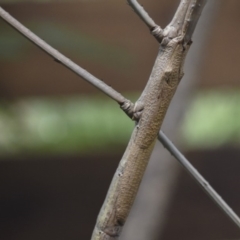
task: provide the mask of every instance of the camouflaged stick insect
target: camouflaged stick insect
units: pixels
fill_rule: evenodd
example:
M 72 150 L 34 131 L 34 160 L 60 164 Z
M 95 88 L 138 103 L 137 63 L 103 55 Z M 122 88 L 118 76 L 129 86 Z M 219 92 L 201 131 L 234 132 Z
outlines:
M 145 88 L 140 97 L 135 104 L 133 116 L 135 116 L 136 124 L 127 147 L 113 178 L 104 203 L 99 214 L 97 221 L 91 240 L 115 240 L 119 238 L 123 226 L 127 218 L 134 201 L 136 195 L 151 154 L 159 131 L 170 103 L 179 83 L 183 75 L 183 66 L 186 54 L 191 44 L 191 36 L 195 27 L 201 11 L 204 5 L 205 1 L 181 1 L 178 9 L 171 23 L 163 30 L 152 21 L 141 6 L 135 0 L 129 1 L 129 3 L 152 31 L 153 36 L 160 42 L 160 48 L 149 79 Z

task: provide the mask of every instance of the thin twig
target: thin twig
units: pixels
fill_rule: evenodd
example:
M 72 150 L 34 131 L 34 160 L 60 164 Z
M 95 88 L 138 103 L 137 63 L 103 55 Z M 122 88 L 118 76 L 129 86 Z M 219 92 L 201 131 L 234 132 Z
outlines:
M 154 21 L 145 10 L 143 7 L 143 6 L 140 5 L 137 0 L 127 0 L 129 4 L 140 18 L 142 19 L 144 23 L 148 26 L 150 30 L 156 27 L 157 25 Z
M 161 130 L 158 135 L 158 139 L 164 146 L 180 163 L 186 170 L 200 185 L 203 189 L 210 197 L 224 212 L 240 229 L 240 220 L 238 216 L 219 195 L 204 178 L 193 166 L 184 156 L 177 148 L 167 137 Z
M 139 4 L 137 0 L 127 0 L 129 4 L 135 12 L 142 20 L 148 27 L 155 38 L 160 42 L 161 42 L 163 36 L 162 33 L 163 31 L 160 26 L 155 23 L 154 21 L 145 10 L 142 5 Z
M 129 101 L 123 96 L 115 90 L 94 76 L 62 54 L 48 44 L 32 32 L 18 21 L 14 18 L 2 8 L 0 6 L 0 17 L 2 17 L 8 24 L 14 28 L 25 37 L 49 55 L 54 58 L 57 62 L 61 63 L 66 67 L 91 84 L 97 88 L 117 102 L 121 105 Z

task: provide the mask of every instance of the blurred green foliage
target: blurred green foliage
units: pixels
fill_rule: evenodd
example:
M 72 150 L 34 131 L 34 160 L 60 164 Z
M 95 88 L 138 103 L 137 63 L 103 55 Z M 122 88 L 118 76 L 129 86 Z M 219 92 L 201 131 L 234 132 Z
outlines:
M 55 99 L 46 98 L 42 99 L 27 99 L 9 103 L 1 103 L 0 108 L 0 155 L 26 153 L 50 153 L 85 152 L 112 151 L 116 150 L 118 146 L 127 144 L 127 142 L 134 124 L 122 111 L 116 103 L 99 97 L 91 97 L 78 97 Z
M 182 130 L 183 134 L 184 140 L 188 148 L 213 148 L 220 147 L 228 145 L 238 145 L 240 142 L 240 94 L 239 90 L 223 89 L 224 90 L 208 91 L 203 91 L 198 93 L 190 107 L 186 115 Z
M 121 146 L 126 145 L 130 137 L 134 124 L 122 111 L 117 104 L 108 99 L 97 96 L 92 97 L 82 96 L 81 97 L 28 99 L 11 102 L 1 102 L 0 107 L 0 155 L 8 155 L 24 153 L 32 153 L 36 154 L 43 153 L 47 154 L 52 153 L 79 153 L 106 151 L 115 151 Z M 239 109 L 240 101 L 240 91 L 203 91 L 197 95 L 186 115 L 183 125 L 183 140 L 188 148 L 194 149 L 199 148 L 210 148 L 224 146 L 228 144 L 239 144 L 240 140 L 240 113 Z M 135 102 L 137 94 L 130 94 L 130 99 Z

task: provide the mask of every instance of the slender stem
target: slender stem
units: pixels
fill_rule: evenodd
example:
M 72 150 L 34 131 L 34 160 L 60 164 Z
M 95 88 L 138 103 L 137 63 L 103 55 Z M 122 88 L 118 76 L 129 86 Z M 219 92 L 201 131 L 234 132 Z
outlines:
M 211 186 L 204 178 L 194 167 L 174 145 L 161 130 L 158 135 L 158 139 L 164 146 L 180 163 L 186 170 L 200 185 L 203 189 L 210 197 L 224 212 L 240 229 L 240 220 L 236 213 L 231 209 L 228 205 Z
M 97 88 L 117 102 L 121 105 L 127 102 L 129 101 L 125 98 L 125 97 L 99 79 L 94 76 L 63 55 L 40 38 L 19 22 L 8 13 L 2 8 L 0 6 L 0 17 L 1 17 L 10 25 L 14 28 L 25 37 L 49 55 L 54 58 L 57 62 L 61 63 L 66 67 L 85 80 Z
M 154 21 L 145 10 L 142 5 L 139 4 L 137 0 L 127 0 L 129 4 L 135 12 L 142 20 L 148 27 L 155 38 L 160 42 L 162 41 L 163 35 L 162 33 L 163 31 L 160 26 L 155 23 Z
M 136 13 L 143 21 L 149 28 L 150 30 L 156 27 L 157 25 L 154 21 L 145 10 L 138 2 L 137 0 L 127 0 L 129 4 L 133 9 Z

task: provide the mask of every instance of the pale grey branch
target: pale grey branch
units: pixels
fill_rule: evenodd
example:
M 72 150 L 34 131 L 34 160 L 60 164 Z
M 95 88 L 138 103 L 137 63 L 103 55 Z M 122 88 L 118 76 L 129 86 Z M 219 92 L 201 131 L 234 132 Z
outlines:
M 181 1 L 175 14 L 172 20 L 168 26 L 174 27 L 174 28 L 178 30 L 178 31 L 182 29 L 182 25 L 183 26 L 187 11 L 192 0 L 181 0 Z
M 185 26 L 186 32 L 185 37 L 185 41 L 188 42 L 190 41 L 195 28 L 200 16 L 203 9 L 207 1 L 208 0 L 194 0 L 192 4 L 191 5 L 191 12 L 190 10 L 188 16 L 186 16 L 186 22 Z
M 158 139 L 164 146 L 179 162 L 186 170 L 200 185 L 203 189 L 210 197 L 224 212 L 240 229 L 240 220 L 236 213 L 231 209 L 228 205 L 211 186 L 204 178 L 194 167 L 184 156 L 177 148 L 167 137 L 161 130 L 158 135 Z
M 0 17 L 6 21 L 6 22 L 20 33 L 29 40 L 36 45 L 46 53 L 52 57 L 58 62 L 62 64 L 66 67 L 85 80 L 97 88 L 117 102 L 122 106 L 123 104 L 126 108 L 130 106 L 130 105 L 125 103 L 129 103 L 129 101 L 119 93 L 115 90 L 85 70 L 59 52 L 44 41 L 19 22 L 8 13 L 2 8 L 0 6 Z
M 184 39 L 185 44 L 189 44 L 191 42 L 191 38 L 202 11 L 207 1 L 208 0 L 181 0 L 180 4 L 172 20 L 168 26 L 164 29 L 164 35 L 167 35 L 171 38 L 182 35 Z
M 92 236 L 91 240 L 109 240 L 118 239 L 125 222 L 127 218 L 135 198 L 144 173 L 154 146 L 156 137 L 159 131 L 168 108 L 174 94 L 183 75 L 183 64 L 190 45 L 184 41 L 185 36 L 182 30 L 184 24 L 181 24 L 179 32 L 171 26 L 164 30 L 164 37 L 161 42 L 161 46 L 148 81 L 140 97 L 134 106 L 142 106 L 139 115 L 140 119 L 134 129 L 127 147 L 123 156 L 115 173 L 106 197 L 99 214 L 97 220 Z M 184 19 L 190 10 L 188 7 L 184 12 Z

